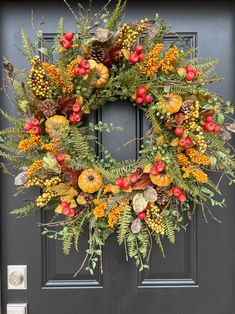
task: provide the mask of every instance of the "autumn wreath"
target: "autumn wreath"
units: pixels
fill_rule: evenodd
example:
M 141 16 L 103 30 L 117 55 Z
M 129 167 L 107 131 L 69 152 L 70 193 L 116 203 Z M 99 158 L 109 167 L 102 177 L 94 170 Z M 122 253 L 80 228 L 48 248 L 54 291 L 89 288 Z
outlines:
M 140 270 L 147 268 L 153 237 L 164 255 L 162 239 L 166 238 L 173 244 L 175 240 L 175 233 L 185 228 L 195 211 L 200 205 L 206 219 L 207 212 L 216 220 L 208 206 L 213 205 L 224 206 L 224 200 L 214 199 L 219 193 L 219 184 L 211 181 L 207 171 L 219 171 L 234 183 L 234 159 L 229 150 L 230 131 L 234 130 L 234 124 L 225 123 L 225 117 L 234 111 L 232 104 L 223 100 L 221 96 L 207 89 L 205 84 L 221 80 L 213 71 L 217 58 L 203 59 L 192 57 L 196 49 L 182 45 L 178 49 L 176 44 L 166 45 L 163 40 L 171 30 L 157 14 L 155 22 L 145 19 L 121 24 L 125 3 L 119 0 L 113 13 L 108 13 L 107 6 L 90 19 L 82 8 L 78 15 L 72 11 L 76 18 L 77 32 L 64 32 L 63 19 L 59 21 L 58 31 L 52 47 L 47 47 L 41 30 L 37 39 L 31 43 L 26 33 L 22 30 L 23 53 L 31 64 L 31 69 L 22 71 L 15 68 L 8 60 L 4 61 L 5 72 L 4 89 L 10 84 L 16 93 L 15 103 L 19 114 L 17 118 L 2 111 L 2 115 L 14 125 L 0 132 L 0 155 L 11 162 L 18 173 L 14 180 L 19 193 L 36 186 L 42 191 L 31 204 L 11 212 L 18 216 L 26 216 L 41 207 L 54 213 L 54 218 L 43 226 L 43 233 L 51 238 L 62 240 L 64 253 L 68 254 L 73 242 L 77 250 L 79 238 L 86 225 L 90 226 L 87 253 L 83 264 L 91 274 L 102 255 L 102 248 L 110 234 L 116 229 L 119 244 L 125 244 L 126 253 L 135 260 Z M 143 138 L 143 143 L 137 160 L 117 162 L 98 141 L 97 133 L 115 131 L 118 127 L 100 122 L 96 124 L 87 122 L 89 114 L 107 103 L 119 99 L 129 99 L 142 110 L 149 123 L 149 129 Z M 102 156 L 98 156 L 90 144 L 98 142 Z M 1 164 L 7 170 L 8 163 Z

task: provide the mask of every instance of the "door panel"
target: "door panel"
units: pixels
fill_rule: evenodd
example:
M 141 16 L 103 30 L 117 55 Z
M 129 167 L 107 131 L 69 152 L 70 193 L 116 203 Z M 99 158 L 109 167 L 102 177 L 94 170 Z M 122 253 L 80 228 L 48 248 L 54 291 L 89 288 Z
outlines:
M 151 270 L 139 274 L 132 262 L 126 263 L 124 249 L 119 247 L 113 234 L 107 242 L 103 255 L 103 275 L 98 268 L 93 277 L 84 271 L 76 278 L 72 277 L 82 261 L 87 243 L 86 232 L 81 240 L 79 254 L 73 249 L 69 257 L 63 256 L 61 243 L 42 237 L 36 223 L 47 221 L 49 214 L 39 213 L 21 220 L 8 215 L 11 209 L 22 206 L 26 200 L 39 192 L 36 190 L 21 197 L 12 198 L 14 191 L 13 178 L 1 175 L 1 251 L 3 283 L 2 288 L 3 313 L 8 302 L 28 302 L 30 314 L 62 314 L 66 313 L 93 314 L 125 314 L 140 313 L 151 314 L 155 313 L 172 314 L 231 314 L 235 312 L 234 296 L 235 290 L 234 283 L 235 241 L 233 224 L 235 215 L 232 205 L 235 199 L 232 189 L 222 184 L 223 194 L 227 199 L 228 206 L 226 210 L 214 209 L 214 214 L 223 221 L 223 225 L 210 221 L 209 225 L 204 222 L 200 209 L 187 232 L 178 234 L 176 243 L 173 247 L 167 240 L 164 244 L 166 259 L 162 257 L 158 249 L 154 246 L 151 259 Z M 201 56 L 219 55 L 221 62 L 215 70 L 227 79 L 219 84 L 215 84 L 212 88 L 226 97 L 235 100 L 232 63 L 233 65 L 235 46 L 233 39 L 234 9 L 231 1 L 206 2 L 190 1 L 165 2 L 161 1 L 149 1 L 145 3 L 128 0 L 126 20 L 138 19 L 144 17 L 153 18 L 156 11 L 172 25 L 173 31 L 180 32 L 188 46 L 200 46 L 199 52 Z M 29 67 L 26 62 L 14 45 L 20 46 L 19 30 L 22 26 L 32 35 L 30 16 L 32 8 L 34 12 L 34 21 L 36 25 L 41 15 L 45 15 L 45 36 L 56 32 L 57 19 L 65 15 L 66 29 L 74 29 L 72 17 L 63 2 L 54 0 L 45 2 L 35 1 L 1 1 L 1 36 L 2 42 L 1 53 L 19 68 Z M 148 126 L 141 113 L 127 101 L 119 101 L 108 104 L 93 117 L 95 122 L 99 117 L 104 122 L 111 122 L 115 125 L 122 126 L 125 130 L 109 134 L 100 135 L 100 139 L 118 160 L 137 158 L 142 136 L 147 132 Z M 6 290 L 6 268 L 8 264 L 28 265 L 28 291 Z M 2 94 L 2 103 L 9 112 L 15 112 L 6 97 Z M 137 140 L 117 151 L 119 147 L 133 138 Z M 94 1 L 94 9 L 102 6 L 103 1 Z M 171 35 L 165 41 L 175 41 L 175 36 Z M 70 1 L 71 5 L 76 9 L 76 2 Z

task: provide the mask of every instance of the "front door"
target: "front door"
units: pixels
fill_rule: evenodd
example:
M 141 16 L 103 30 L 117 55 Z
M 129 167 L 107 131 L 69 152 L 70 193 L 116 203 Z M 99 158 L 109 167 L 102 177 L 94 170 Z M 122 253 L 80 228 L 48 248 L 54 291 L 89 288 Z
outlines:
M 2 311 L 6 314 L 6 304 L 11 303 L 28 303 L 28 314 L 162 314 L 235 314 L 235 290 L 234 279 L 235 245 L 234 228 L 235 214 L 233 206 L 235 198 L 231 188 L 222 189 L 228 205 L 226 211 L 216 207 L 213 214 L 223 221 L 221 225 L 211 220 L 206 225 L 200 208 L 187 232 L 178 235 L 174 246 L 165 241 L 165 260 L 156 247 L 151 258 L 151 270 L 138 273 L 134 264 L 125 260 L 125 251 L 117 245 L 115 235 L 109 239 L 104 251 L 103 266 L 103 274 L 99 269 L 91 276 L 84 271 L 76 278 L 72 278 L 83 258 L 87 242 L 85 234 L 81 242 L 79 253 L 74 250 L 68 257 L 63 255 L 60 243 L 43 237 L 37 223 L 48 218 L 39 213 L 21 220 L 8 215 L 12 209 L 23 206 L 26 198 L 30 198 L 33 194 L 13 198 L 14 191 L 13 178 L 1 174 L 1 252 L 2 280 Z M 234 7 L 231 1 L 206 1 L 202 2 L 194 1 L 146 1 L 139 2 L 128 0 L 125 19 L 129 21 L 144 17 L 153 19 L 156 11 L 172 25 L 173 31 L 178 32 L 183 36 L 188 45 L 199 46 L 200 56 L 214 55 L 220 57 L 221 61 L 216 70 L 225 80 L 217 86 L 211 87 L 226 98 L 235 100 L 233 69 L 235 44 L 233 31 L 234 21 Z M 43 14 L 45 18 L 45 39 L 50 41 L 51 34 L 56 32 L 57 21 L 61 16 L 65 17 L 66 29 L 70 30 L 73 25 L 73 17 L 62 1 L 1 1 L 1 53 L 19 68 L 25 68 L 26 62 L 16 47 L 20 46 L 20 28 L 24 27 L 29 34 L 33 35 L 31 13 L 33 9 L 35 25 Z M 110 122 L 123 127 L 125 131 L 112 135 L 104 135 L 102 141 L 118 160 L 136 158 L 139 148 L 138 140 L 118 151 L 117 148 L 135 137 L 140 138 L 145 131 L 146 125 L 141 115 L 131 104 L 116 102 L 105 107 L 98 115 L 106 122 Z M 27 290 L 7 290 L 7 265 L 27 265 L 28 285 Z M 1 103 L 6 111 L 14 112 L 7 98 L 2 95 Z M 104 1 L 93 1 L 94 9 L 100 8 Z M 76 9 L 76 2 L 70 1 L 71 5 Z M 175 40 L 173 36 L 165 40 Z

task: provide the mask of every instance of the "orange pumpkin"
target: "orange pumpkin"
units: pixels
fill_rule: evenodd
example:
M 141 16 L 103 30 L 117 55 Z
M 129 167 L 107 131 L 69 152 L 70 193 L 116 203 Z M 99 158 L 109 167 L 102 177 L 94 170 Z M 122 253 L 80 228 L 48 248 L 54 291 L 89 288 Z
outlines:
M 48 134 L 50 138 L 57 139 L 62 137 L 62 135 L 68 134 L 70 126 L 69 122 L 64 116 L 56 115 L 47 119 L 45 123 L 45 130 L 47 134 Z
M 88 168 L 90 169 L 87 169 L 83 170 L 78 179 L 78 185 L 83 192 L 89 193 L 91 194 L 99 190 L 101 187 L 103 183 L 103 178 L 99 171 L 94 169 Z
M 99 88 L 103 87 L 107 82 L 109 78 L 109 73 L 108 69 L 105 65 L 101 63 L 97 63 L 93 60 L 88 60 L 90 65 L 90 70 L 95 72 L 95 77 L 93 81 L 92 82 L 92 86 L 98 89 Z
M 162 172 L 155 176 L 155 175 L 150 174 L 150 179 L 153 184 L 158 186 L 161 187 L 165 187 L 167 186 L 173 181 L 171 176 L 170 174 L 166 172 Z
M 178 94 L 172 93 L 165 95 L 159 100 L 158 105 L 163 112 L 164 113 L 168 113 L 172 114 L 177 113 L 180 109 L 182 105 L 183 101 L 182 97 Z

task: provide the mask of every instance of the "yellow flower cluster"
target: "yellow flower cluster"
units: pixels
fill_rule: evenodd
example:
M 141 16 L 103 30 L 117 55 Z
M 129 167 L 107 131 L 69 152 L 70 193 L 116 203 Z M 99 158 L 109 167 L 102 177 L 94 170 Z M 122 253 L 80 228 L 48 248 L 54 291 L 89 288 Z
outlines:
M 99 199 L 94 199 L 96 200 L 93 200 L 94 205 L 95 203 L 95 208 L 93 210 L 93 215 L 94 215 L 96 219 L 104 217 L 105 211 L 105 210 L 107 207 L 107 203 L 106 203 Z
M 123 211 L 126 204 L 126 202 L 122 202 L 118 205 L 113 207 L 112 211 L 108 214 L 108 223 L 109 227 L 113 228 L 117 223 L 120 215 Z
M 178 47 L 174 46 L 172 47 L 167 50 L 163 58 L 161 59 L 160 60 L 160 55 L 163 48 L 163 44 L 159 43 L 154 46 L 154 47 L 149 53 L 147 56 L 146 61 L 147 61 L 146 66 L 146 73 L 148 77 L 149 77 L 156 73 L 160 70 L 166 73 L 172 72 L 174 69 L 174 63 L 179 53 Z
M 195 149 L 191 148 L 190 148 L 186 150 L 186 153 L 190 158 L 192 162 L 200 165 L 204 165 L 207 166 L 211 164 L 211 161 L 209 157 L 205 155 L 201 154 L 198 153 Z
M 151 207 L 147 209 L 146 216 L 145 220 L 150 229 L 151 229 L 158 234 L 163 235 L 164 235 L 165 231 L 165 230 L 163 222 L 163 218 L 159 212 L 159 208 L 156 206 L 152 205 Z
M 37 144 L 38 146 L 39 136 L 35 135 L 32 133 L 30 133 L 30 138 L 26 139 L 20 141 L 18 145 L 19 150 L 24 151 L 26 151 L 33 147 L 35 147 Z
M 42 167 L 43 161 L 41 160 L 37 160 L 31 165 L 30 166 L 27 171 L 27 177 L 31 177 L 34 173 Z
M 190 175 L 190 174 L 200 183 L 206 183 L 208 182 L 208 178 L 207 174 L 206 174 L 201 170 L 197 168 L 192 166 L 187 166 L 189 167 L 182 167 L 182 170 L 184 173 L 182 177 L 184 178 L 188 178 Z
M 163 44 L 159 43 L 154 46 L 154 47 L 148 54 L 146 60 L 146 73 L 148 77 L 149 77 L 156 73 L 158 70 L 160 66 L 160 63 L 159 56 L 163 48 Z
M 177 47 L 176 46 L 172 46 L 165 54 L 164 57 L 160 62 L 160 67 L 163 72 L 166 73 L 172 72 L 174 69 L 174 62 L 176 59 L 179 53 L 179 51 Z

